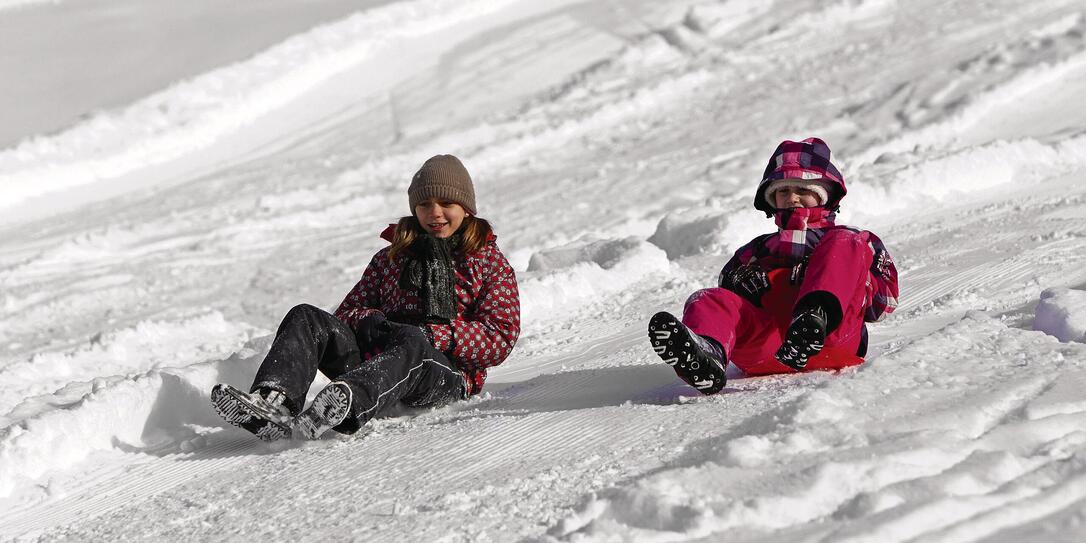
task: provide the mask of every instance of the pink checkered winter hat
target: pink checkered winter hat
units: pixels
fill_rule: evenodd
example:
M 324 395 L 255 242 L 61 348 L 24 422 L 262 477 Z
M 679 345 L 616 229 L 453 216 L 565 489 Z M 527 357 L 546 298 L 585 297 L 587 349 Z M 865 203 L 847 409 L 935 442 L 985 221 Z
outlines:
M 779 144 L 773 154 L 765 170 L 754 201 L 755 208 L 771 215 L 774 209 L 771 203 L 769 189 L 776 190 L 784 186 L 799 186 L 810 189 L 820 196 L 822 204 L 828 209 L 835 209 L 846 193 L 844 178 L 830 160 L 830 149 L 822 139 L 811 137 L 798 142 L 786 140 Z

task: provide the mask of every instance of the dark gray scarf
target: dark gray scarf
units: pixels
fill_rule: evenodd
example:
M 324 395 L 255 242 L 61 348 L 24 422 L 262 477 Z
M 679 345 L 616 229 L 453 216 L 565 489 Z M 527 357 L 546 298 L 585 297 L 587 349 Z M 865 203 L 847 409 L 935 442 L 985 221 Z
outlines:
M 422 322 L 449 323 L 456 317 L 455 273 L 452 261 L 452 254 L 461 244 L 462 236 L 458 233 L 446 238 L 437 238 L 427 234 L 420 235 L 413 241 L 405 255 L 404 263 L 399 279 L 399 287 L 403 290 L 413 289 L 417 291 L 421 300 Z

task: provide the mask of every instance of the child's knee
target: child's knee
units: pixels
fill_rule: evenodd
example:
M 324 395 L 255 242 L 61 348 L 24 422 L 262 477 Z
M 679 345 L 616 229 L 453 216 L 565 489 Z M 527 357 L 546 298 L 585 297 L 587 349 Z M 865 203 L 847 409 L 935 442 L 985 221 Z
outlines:
M 722 305 L 728 303 L 729 298 L 733 298 L 740 299 L 739 295 L 727 289 L 716 287 L 711 288 L 701 289 L 691 293 L 684 305 L 686 310 L 694 306 L 707 303 L 715 305 Z
M 835 254 L 849 257 L 858 261 L 866 261 L 868 265 L 873 257 L 873 251 L 865 236 L 861 233 L 842 228 L 828 231 L 821 239 L 815 249 L 815 253 L 820 255 Z
M 710 289 L 701 289 L 692 293 L 687 299 L 684 306 L 688 308 L 693 305 L 701 303 L 706 299 L 709 294 Z
M 293 306 L 287 313 L 287 317 L 296 317 L 307 318 L 322 312 L 324 311 L 308 303 L 304 303 Z

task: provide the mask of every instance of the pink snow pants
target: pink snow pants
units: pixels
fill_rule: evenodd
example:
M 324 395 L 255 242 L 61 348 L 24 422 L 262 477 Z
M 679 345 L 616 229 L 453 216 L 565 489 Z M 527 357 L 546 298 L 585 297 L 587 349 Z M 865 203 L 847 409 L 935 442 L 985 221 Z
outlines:
M 695 291 L 686 302 L 682 322 L 694 332 L 717 340 L 724 348 L 729 360 L 748 375 L 759 375 L 785 373 L 795 371 L 775 360 L 775 353 L 782 343 L 796 302 L 808 293 L 820 291 L 828 292 L 840 302 L 843 315 L 839 326 L 828 336 L 821 352 L 809 359 L 805 369 L 812 370 L 837 369 L 860 364 L 865 360 L 856 354 L 860 344 L 864 313 L 871 300 L 868 291 L 869 270 L 873 256 L 872 250 L 859 234 L 845 229 L 828 231 L 812 253 L 801 285 L 792 285 L 789 280 L 790 271 L 787 267 L 769 272 L 771 287 L 762 298 L 762 307 L 757 306 L 731 291 L 721 288 L 711 288 Z

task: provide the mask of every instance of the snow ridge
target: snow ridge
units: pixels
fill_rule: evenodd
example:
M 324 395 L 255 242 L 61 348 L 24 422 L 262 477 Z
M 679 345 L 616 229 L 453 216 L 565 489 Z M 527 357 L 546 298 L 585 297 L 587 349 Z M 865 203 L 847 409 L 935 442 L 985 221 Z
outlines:
M 70 353 L 47 353 L 3 368 L 0 377 L 5 391 L 19 393 L 4 397 L 4 416 L 0 418 L 0 499 L 28 482 L 78 464 L 94 452 L 128 448 L 138 450 L 164 445 L 174 447 L 195 435 L 188 424 L 212 425 L 220 422 L 206 409 L 210 387 L 230 377 L 231 382 L 242 382 L 240 375 L 252 375 L 260 361 L 254 349 L 266 348 L 270 338 L 249 339 L 255 328 L 241 323 L 227 323 L 218 312 L 186 320 L 170 322 L 142 322 L 132 329 L 109 333 Z M 9 403 L 19 397 L 28 398 L 13 407 Z
M 510 4 L 514 0 L 414 0 L 377 8 L 289 39 L 247 61 L 219 69 L 161 91 L 115 113 L 102 113 L 58 135 L 33 138 L 0 153 L 0 183 L 6 188 L 0 196 L 0 209 L 36 196 L 115 177 L 151 165 L 162 163 L 208 146 L 221 137 L 265 115 L 339 73 L 384 52 L 398 40 L 420 36 L 488 14 Z
M 50 2 L 58 2 L 63 0 L 0 0 L 0 11 L 8 9 L 14 9 L 23 8 L 35 4 Z
M 866 216 L 890 215 L 920 205 L 928 205 L 971 194 L 980 194 L 1004 185 L 1027 186 L 1060 180 L 1061 177 L 1086 167 L 1086 136 L 1078 136 L 1049 144 L 1030 138 L 1011 141 L 1001 141 L 955 150 L 917 164 L 911 164 L 878 176 L 864 175 L 850 185 L 845 209 L 861 209 Z
M 89 384 L 102 376 L 136 374 L 162 367 L 180 367 L 228 355 L 242 347 L 259 330 L 244 323 L 228 322 L 219 311 L 186 319 L 167 321 L 142 321 L 131 327 L 96 335 L 87 344 L 71 350 L 39 353 L 25 360 L 0 365 L 0 383 L 6 394 L 0 400 L 0 420 L 0 429 L 19 422 L 29 406 L 20 408 L 9 402 L 59 391 L 64 385 Z

